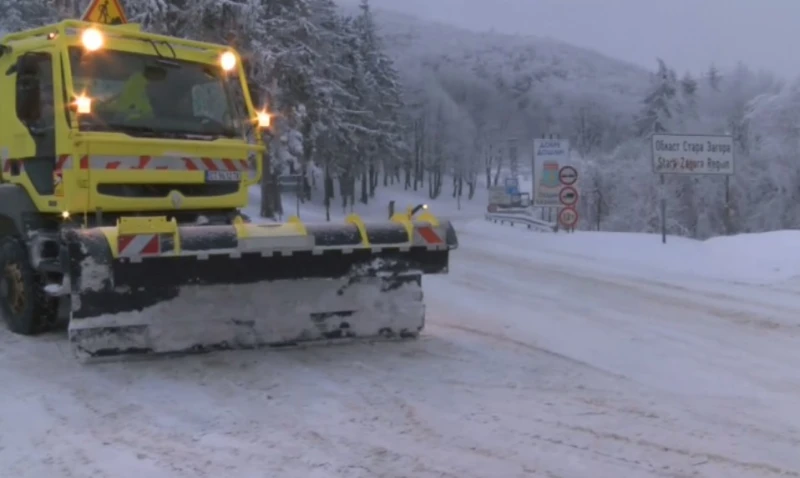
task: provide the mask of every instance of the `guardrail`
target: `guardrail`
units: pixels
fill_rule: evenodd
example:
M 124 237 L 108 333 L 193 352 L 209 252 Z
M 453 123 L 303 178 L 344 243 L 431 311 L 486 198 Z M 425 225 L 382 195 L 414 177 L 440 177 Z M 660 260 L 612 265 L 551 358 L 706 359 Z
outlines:
M 513 213 L 486 213 L 485 216 L 486 220 L 496 223 L 505 224 L 507 223 L 513 226 L 518 225 L 524 225 L 529 229 L 533 229 L 546 232 L 558 232 L 558 227 L 557 223 L 553 223 L 539 219 L 537 219 L 527 214 Z
M 489 212 L 489 214 L 512 215 L 516 216 L 521 215 L 526 215 L 530 216 L 532 214 L 532 210 L 528 207 L 520 208 L 508 208 L 504 209 L 500 208 L 493 212 Z

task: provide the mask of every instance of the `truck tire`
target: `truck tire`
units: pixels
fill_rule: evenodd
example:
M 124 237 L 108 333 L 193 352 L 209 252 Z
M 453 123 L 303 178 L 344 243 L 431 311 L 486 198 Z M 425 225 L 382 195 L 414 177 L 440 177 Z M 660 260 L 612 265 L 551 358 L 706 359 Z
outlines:
M 31 266 L 28 260 L 28 255 L 21 241 L 14 237 L 7 237 L 0 240 L 0 310 L 10 331 L 17 334 L 29 336 L 42 332 L 47 311 L 45 305 L 44 291 L 40 287 L 36 272 Z

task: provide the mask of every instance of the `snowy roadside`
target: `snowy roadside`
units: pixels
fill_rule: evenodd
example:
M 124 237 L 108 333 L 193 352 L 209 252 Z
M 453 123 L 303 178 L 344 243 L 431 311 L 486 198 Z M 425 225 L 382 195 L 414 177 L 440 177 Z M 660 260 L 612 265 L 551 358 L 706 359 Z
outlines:
M 797 337 L 800 304 L 788 275 L 767 277 L 772 263 L 760 261 L 764 269 L 750 271 L 758 280 L 736 284 L 692 272 L 697 257 L 679 267 L 678 256 L 653 259 L 645 236 L 617 246 L 600 236 L 537 234 L 479 222 L 459 223 L 461 246 L 454 254 L 451 275 L 424 279 L 429 322 L 423 338 L 415 342 L 229 353 L 164 360 L 80 366 L 67 354 L 65 338 L 55 335 L 30 341 L 0 331 L 0 381 L 8 385 L 0 395 L 0 468 L 17 477 L 65 476 L 130 477 L 304 476 L 317 477 L 560 477 L 800 477 L 800 420 L 794 412 L 800 395 Z M 668 263 L 672 272 L 656 274 Z

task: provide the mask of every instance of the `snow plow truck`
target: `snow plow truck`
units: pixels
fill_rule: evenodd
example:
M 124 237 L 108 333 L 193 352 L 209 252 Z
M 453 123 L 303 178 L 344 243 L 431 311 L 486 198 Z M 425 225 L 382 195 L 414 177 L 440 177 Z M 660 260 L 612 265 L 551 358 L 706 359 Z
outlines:
M 82 361 L 135 354 L 182 353 L 336 341 L 340 339 L 414 338 L 421 332 L 426 317 L 420 278 L 425 274 L 447 273 L 450 251 L 458 246 L 454 227 L 419 206 L 382 221 L 368 222 L 352 214 L 341 222 L 305 223 L 295 216 L 282 223 L 255 223 L 240 213 L 248 205 L 248 189 L 261 180 L 262 131 L 270 126 L 270 115 L 253 104 L 239 54 L 231 47 L 148 33 L 117 18 L 115 24 L 72 20 L 7 35 L 0 42 L 0 93 L 5 100 L 0 119 L 0 307 L 11 332 L 28 336 L 66 327 L 71 350 Z

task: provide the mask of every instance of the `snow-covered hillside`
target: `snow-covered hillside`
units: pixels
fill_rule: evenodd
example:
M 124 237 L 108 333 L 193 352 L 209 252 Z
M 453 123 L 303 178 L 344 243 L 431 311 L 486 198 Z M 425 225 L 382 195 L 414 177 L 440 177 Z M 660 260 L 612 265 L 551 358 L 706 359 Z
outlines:
M 461 162 L 467 162 L 477 148 L 479 156 L 492 143 L 496 149 L 511 137 L 519 140 L 520 155 L 530 157 L 531 139 L 546 134 L 559 134 L 572 139 L 579 152 L 612 146 L 626 134 L 620 126 L 629 123 L 638 110 L 649 86 L 649 73 L 643 68 L 585 49 L 547 38 L 475 32 L 425 20 L 381 8 L 374 14 L 387 51 L 392 57 L 403 80 L 410 105 L 420 105 L 423 111 L 430 110 L 430 115 L 443 117 L 452 133 L 440 135 L 440 140 L 449 144 L 444 149 L 461 151 Z M 599 136 L 585 129 L 604 130 Z M 474 137 L 470 146 L 460 144 Z
M 420 101 L 437 103 L 437 87 L 477 123 L 477 116 L 484 116 L 485 130 L 479 134 L 491 136 L 494 142 L 517 136 L 520 140 L 521 154 L 527 154 L 531 145 L 527 138 L 555 132 L 575 138 L 574 123 L 601 110 L 608 123 L 629 121 L 638 110 L 649 85 L 649 73 L 641 67 L 585 49 L 547 38 L 475 32 L 384 9 L 376 9 L 375 17 L 388 52 L 395 62 L 413 104 L 419 94 L 428 99 Z M 597 140 L 614 143 L 617 133 L 610 132 L 610 137 Z M 483 104 L 476 96 L 484 96 L 483 100 L 494 104 Z
M 800 476 L 800 417 L 795 413 L 800 395 L 800 376 L 796 371 L 800 333 L 800 259 L 796 246 L 800 233 L 783 231 L 699 241 L 670 237 L 666 246 L 654 235 L 606 233 L 544 234 L 489 223 L 442 207 L 433 211 L 455 218 L 460 241 L 449 275 L 424 279 L 428 321 L 423 337 L 415 342 L 220 353 L 202 356 L 80 366 L 68 355 L 65 337 L 58 335 L 27 339 L 0 330 L 0 403 L 0 469 L 14 477 L 73 476 L 152 478 L 240 476 L 474 478 L 495 477 L 624 478 L 655 477 L 762 478 Z M 300 212 L 307 221 L 323 216 L 316 205 Z M 362 214 L 380 218 L 384 211 L 363 208 Z
M 576 90 L 594 92 L 607 91 L 617 95 L 629 104 L 631 96 L 637 99 L 645 92 L 650 73 L 638 66 L 553 39 L 530 36 L 509 35 L 493 32 L 476 32 L 441 23 L 422 20 L 416 17 L 383 9 L 376 11 L 375 16 L 388 49 L 401 67 L 421 60 L 432 69 L 448 66 L 488 77 L 524 78 L 528 76 L 534 81 L 536 89 L 544 87 L 543 94 L 559 93 L 568 95 L 575 94 Z

